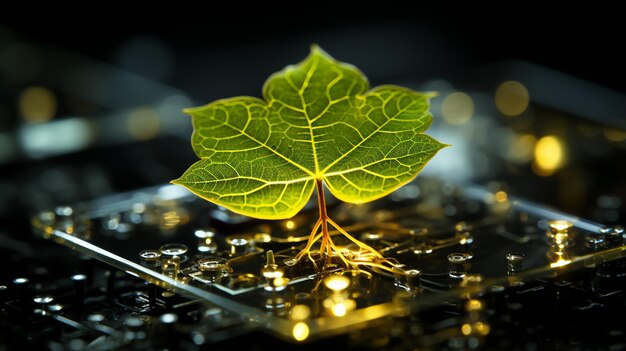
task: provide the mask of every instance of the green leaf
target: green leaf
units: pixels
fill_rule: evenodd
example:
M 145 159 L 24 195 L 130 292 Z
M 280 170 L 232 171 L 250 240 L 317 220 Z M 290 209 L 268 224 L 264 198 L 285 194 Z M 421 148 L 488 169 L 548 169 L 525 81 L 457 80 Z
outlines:
M 432 94 L 416 92 L 405 88 L 388 85 L 369 90 L 367 78 L 355 67 L 335 60 L 317 46 L 313 46 L 310 55 L 302 62 L 272 75 L 263 86 L 263 100 L 251 97 L 239 97 L 215 101 L 205 106 L 186 110 L 192 117 L 194 132 L 192 139 L 193 149 L 201 160 L 194 164 L 174 183 L 183 185 L 195 194 L 238 213 L 264 219 L 280 219 L 292 217 L 305 206 L 313 191 L 316 180 L 323 180 L 334 196 L 346 202 L 363 203 L 385 196 L 413 179 L 433 156 L 445 145 L 422 133 L 430 126 L 432 117 L 428 110 Z

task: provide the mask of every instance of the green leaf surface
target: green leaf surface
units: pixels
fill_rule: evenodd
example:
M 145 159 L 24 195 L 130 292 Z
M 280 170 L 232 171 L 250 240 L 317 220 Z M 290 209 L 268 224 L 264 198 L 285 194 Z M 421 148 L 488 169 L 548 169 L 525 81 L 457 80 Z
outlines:
M 175 183 L 183 185 L 195 194 L 238 213 L 264 219 L 280 219 L 292 217 L 305 206 L 313 191 L 316 179 L 323 180 L 333 195 L 345 202 L 360 203 L 371 201 L 386 195 L 412 180 L 435 154 L 446 145 L 422 133 L 431 125 L 432 117 L 428 110 L 432 94 L 416 92 L 405 88 L 389 85 L 369 89 L 367 78 L 355 67 L 335 60 L 317 46 L 313 46 L 310 55 L 303 61 L 270 76 L 263 88 L 263 100 L 252 97 L 238 97 L 216 101 L 205 106 L 186 110 L 192 117 L 194 132 L 192 138 L 193 149 L 201 160 L 192 165 Z

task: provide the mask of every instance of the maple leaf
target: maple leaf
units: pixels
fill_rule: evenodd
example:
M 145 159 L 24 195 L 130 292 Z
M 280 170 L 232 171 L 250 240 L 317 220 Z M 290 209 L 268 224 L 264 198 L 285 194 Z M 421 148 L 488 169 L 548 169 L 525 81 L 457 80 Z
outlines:
M 194 131 L 192 138 L 192 148 L 201 160 L 192 165 L 181 177 L 173 182 L 184 186 L 197 195 L 240 214 L 263 219 L 282 219 L 292 217 L 304 207 L 317 185 L 319 193 L 323 182 L 335 197 L 348 203 L 363 203 L 383 197 L 412 180 L 438 151 L 447 146 L 422 133 L 431 125 L 432 117 L 429 111 L 429 100 L 434 94 L 416 92 L 409 89 L 390 85 L 380 86 L 370 90 L 367 78 L 354 66 L 336 61 L 319 47 L 313 45 L 310 54 L 304 61 L 271 75 L 263 87 L 263 100 L 252 97 L 238 97 L 216 101 L 204 106 L 185 110 L 192 116 Z

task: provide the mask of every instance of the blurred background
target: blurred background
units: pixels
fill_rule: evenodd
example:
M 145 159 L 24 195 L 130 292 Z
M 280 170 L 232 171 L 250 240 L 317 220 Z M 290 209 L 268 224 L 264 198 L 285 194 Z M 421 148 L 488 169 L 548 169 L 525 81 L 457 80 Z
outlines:
M 47 345 L 52 349 L 84 349 L 85 343 L 71 344 L 74 332 L 62 332 L 49 320 L 26 313 L 32 301 L 45 307 L 53 295 L 82 311 L 86 278 L 95 268 L 101 279 L 87 287 L 93 296 L 104 295 L 111 305 L 96 301 L 88 306 L 106 314 L 109 320 L 122 321 L 119 300 L 112 300 L 116 285 L 127 283 L 110 266 L 98 266 L 87 256 L 70 253 L 67 248 L 31 234 L 30 218 L 34 213 L 55 208 L 60 219 L 73 215 L 70 205 L 124 191 L 140 196 L 143 188 L 163 184 L 181 175 L 196 159 L 190 146 L 191 122 L 181 109 L 236 95 L 260 96 L 264 81 L 270 74 L 305 58 L 314 42 L 339 60 L 356 65 L 368 76 L 372 85 L 395 84 L 440 94 L 431 102 L 435 120 L 428 134 L 454 146 L 444 149 L 422 173 L 458 184 L 478 184 L 505 196 L 517 196 L 609 226 L 624 225 L 626 213 L 626 93 L 623 12 L 594 3 L 578 8 L 569 3 L 535 6 L 517 1 L 480 7 L 472 3 L 412 4 L 411 9 L 399 2 L 350 4 L 335 2 L 295 3 L 291 5 L 225 3 L 153 1 L 148 5 L 81 3 L 70 8 L 32 3 L 10 4 L 0 14 L 0 285 L 0 351 L 14 345 Z M 616 331 L 607 342 L 621 338 L 611 349 L 623 347 L 623 331 L 604 327 L 610 312 L 623 310 L 624 261 L 583 275 L 596 278 L 617 292 L 587 299 L 573 284 L 577 300 L 559 290 L 565 283 L 546 284 L 545 291 L 527 298 L 541 303 L 524 305 L 523 312 L 533 316 L 526 327 L 513 317 L 507 339 L 513 335 L 537 333 L 546 344 L 527 343 L 526 349 L 533 350 L 562 344 L 571 349 L 589 349 L 577 341 L 588 336 L 598 339 Z M 130 227 L 118 225 L 120 214 L 113 212 L 109 229 L 124 235 Z M 560 322 L 580 321 L 564 338 L 559 333 Z M 99 350 L 112 348 L 99 334 L 90 345 Z M 501 316 L 515 315 L 522 305 L 516 302 Z M 167 224 L 178 224 L 179 217 L 165 218 Z M 563 305 L 576 312 L 561 315 Z M 262 347 L 242 338 L 249 348 Z M 157 290 L 147 287 L 148 295 L 155 296 Z M 163 332 L 162 339 L 176 339 Z
M 158 2 L 137 10 L 93 4 L 83 5 L 61 15 L 43 8 L 4 12 L 0 19 L 0 234 L 10 251 L 20 250 L 19 238 L 29 231 L 28 216 L 36 210 L 168 182 L 181 174 L 196 159 L 189 144 L 191 132 L 190 120 L 180 109 L 235 95 L 259 96 L 264 79 L 272 73 L 307 56 L 310 44 L 317 43 L 337 59 L 357 65 L 375 85 L 386 83 L 439 92 L 432 105 L 436 119 L 430 134 L 454 146 L 446 149 L 425 169 L 431 175 L 507 189 L 510 193 L 606 224 L 623 223 L 626 188 L 623 180 L 626 145 L 625 54 L 621 49 L 624 32 L 620 13 L 599 7 L 580 8 L 556 4 L 535 7 L 516 2 L 482 8 L 454 4 L 420 5 L 420 11 L 404 10 L 401 4 L 382 4 L 380 8 L 319 3 L 304 11 L 300 5 L 274 11 L 269 7 L 229 4 L 226 9 Z M 30 12 L 50 13 L 43 21 L 27 17 Z

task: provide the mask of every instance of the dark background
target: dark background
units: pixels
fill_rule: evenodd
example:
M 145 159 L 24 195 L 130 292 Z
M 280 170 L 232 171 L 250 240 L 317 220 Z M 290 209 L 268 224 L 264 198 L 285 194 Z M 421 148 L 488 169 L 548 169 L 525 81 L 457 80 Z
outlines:
M 626 91 L 623 45 L 624 28 L 620 12 L 598 3 L 582 7 L 563 3 L 537 4 L 516 1 L 493 5 L 442 3 L 415 4 L 416 10 L 399 2 L 372 5 L 328 2 L 280 4 L 247 4 L 231 2 L 217 8 L 211 4 L 156 2 L 137 8 L 124 4 L 81 4 L 64 9 L 54 5 L 21 5 L 23 9 L 2 12 L 0 23 L 14 39 L 43 49 L 56 48 L 130 71 L 186 93 L 197 106 L 216 99 L 240 95 L 260 96 L 262 85 L 268 75 L 304 58 L 312 43 L 317 43 L 337 59 L 354 64 L 366 74 L 373 85 L 392 83 L 418 88 L 425 82 L 442 79 L 453 85 L 453 89 L 492 93 L 502 79 L 489 75 L 489 69 L 501 62 L 513 60 L 537 64 L 621 93 Z M 57 189 L 44 177 L 36 178 L 50 168 L 68 166 L 73 175 L 59 183 L 76 182 L 73 192 L 57 191 L 55 201 L 38 200 L 36 208 L 84 200 L 110 193 L 164 183 L 177 177 L 196 159 L 188 144 L 188 129 L 177 140 L 165 138 L 115 145 L 103 141 L 90 149 L 44 160 L 17 158 L 17 162 L 0 166 L 5 186 L 20 189 L 5 197 L 4 206 L 14 212 L 16 200 L 30 208 L 34 201 L 25 194 Z M 513 193 L 588 218 L 592 218 L 597 197 L 604 195 L 625 195 L 621 182 L 606 182 L 620 172 L 623 148 L 608 153 L 578 156 L 589 147 L 580 143 L 574 126 L 598 116 L 573 116 L 550 110 L 534 110 L 535 117 L 498 120 L 505 121 L 533 126 L 523 132 L 540 136 L 559 130 L 569 135 L 567 142 L 574 149 L 569 166 L 577 172 L 562 171 L 555 177 L 539 178 L 529 168 L 498 178 L 508 182 Z M 95 120 L 106 114 L 152 102 L 151 92 L 139 92 L 122 85 L 116 93 L 123 102 L 84 117 Z M 3 84 L 0 88 L 0 102 L 9 107 L 11 122 L 3 124 L 6 131 L 19 130 L 21 122 L 15 103 L 25 85 Z M 87 165 L 93 165 L 107 180 L 109 185 L 93 192 L 83 190 Z M 567 191 L 567 179 L 578 179 L 579 185 L 590 189 L 587 199 L 581 195 L 576 204 L 556 193 Z M 135 44 L 146 38 L 160 48 L 156 53 Z M 480 138 L 484 144 L 499 140 L 503 135 L 485 133 Z M 626 116 L 614 115 L 605 125 L 621 126 Z M 75 113 L 61 105 L 55 119 Z M 601 135 L 604 121 L 595 118 L 594 125 Z M 81 84 L 90 85 L 95 78 L 85 75 Z M 28 84 L 49 86 L 49 81 L 35 81 Z M 48 72 L 57 70 L 54 66 L 42 68 Z M 589 140 L 604 145 L 606 140 Z M 589 100 L 589 107 L 600 103 Z M 493 180 L 482 178 L 480 184 Z
M 237 53 L 235 62 L 228 62 L 221 69 L 223 81 L 233 74 L 237 78 L 238 91 L 256 89 L 269 73 L 303 57 L 311 43 L 317 43 L 337 57 L 361 67 L 374 82 L 381 79 L 446 77 L 459 70 L 509 59 L 525 60 L 547 66 L 619 91 L 625 91 L 624 53 L 619 50 L 623 43 L 624 27 L 620 12 L 603 4 L 590 3 L 585 6 L 562 3 L 536 4 L 516 1 L 482 6 L 448 2 L 433 4 L 415 3 L 415 10 L 400 2 L 369 5 L 365 3 L 345 4 L 327 2 L 253 5 L 238 3 L 219 4 L 225 8 L 212 7 L 210 2 L 202 4 L 171 2 L 156 2 L 136 9 L 113 4 L 81 4 L 71 9 L 72 14 L 53 8 L 49 12 L 42 8 L 42 19 L 27 18 L 21 11 L 5 12 L 0 21 L 27 37 L 42 43 L 57 46 L 107 62 L 115 62 L 115 53 L 130 37 L 147 35 L 161 38 L 175 53 L 175 68 L 167 81 L 181 88 L 194 85 L 196 81 L 188 77 L 202 76 L 202 72 L 188 72 L 186 66 L 210 56 L 222 57 Z M 206 89 L 229 82 L 211 80 L 211 76 L 205 76 Z M 403 67 L 383 74 L 385 65 Z M 413 57 L 423 59 L 406 64 Z

